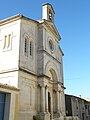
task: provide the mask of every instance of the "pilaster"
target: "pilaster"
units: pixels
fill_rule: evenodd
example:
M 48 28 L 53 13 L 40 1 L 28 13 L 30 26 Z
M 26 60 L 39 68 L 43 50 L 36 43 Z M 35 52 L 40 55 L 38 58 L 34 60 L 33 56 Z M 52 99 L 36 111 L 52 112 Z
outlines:
M 41 112 L 45 112 L 45 87 L 43 86 L 41 86 Z
M 46 85 L 46 112 L 48 112 L 48 87 Z

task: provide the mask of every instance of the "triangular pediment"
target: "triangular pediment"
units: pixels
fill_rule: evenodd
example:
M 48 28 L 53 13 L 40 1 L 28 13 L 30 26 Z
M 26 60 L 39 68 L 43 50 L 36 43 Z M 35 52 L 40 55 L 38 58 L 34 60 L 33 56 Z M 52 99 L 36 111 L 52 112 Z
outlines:
M 47 21 L 45 19 L 45 25 L 49 28 L 52 33 L 53 31 L 53 33 L 58 39 L 59 41 L 61 37 L 60 36 L 58 32 L 56 27 L 53 22 Z

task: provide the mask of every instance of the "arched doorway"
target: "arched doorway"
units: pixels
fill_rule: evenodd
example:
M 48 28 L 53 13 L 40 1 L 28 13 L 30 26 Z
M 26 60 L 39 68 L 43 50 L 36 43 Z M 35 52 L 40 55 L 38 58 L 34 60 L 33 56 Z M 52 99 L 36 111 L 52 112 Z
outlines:
M 58 102 L 57 98 L 58 100 L 57 95 L 57 88 L 58 76 L 56 75 L 59 73 L 52 68 L 50 70 L 49 68 L 48 75 L 49 77 L 51 82 L 53 83 L 52 88 L 53 91 L 51 91 L 52 97 L 52 105 L 51 102 L 51 97 L 49 92 L 48 95 L 48 111 L 50 112 L 50 116 L 51 118 L 51 114 L 53 118 L 56 118 L 58 116 L 57 113 L 57 108 L 58 110 L 57 106 L 59 106 L 57 100 Z M 51 108 L 52 108 L 52 109 L 51 110 Z
M 52 113 L 51 112 L 51 101 L 50 92 L 48 92 L 48 112 Z
M 57 75 L 54 69 L 50 69 L 48 72 L 48 76 L 50 77 L 50 80 L 55 81 L 53 82 L 58 81 L 57 76 Z

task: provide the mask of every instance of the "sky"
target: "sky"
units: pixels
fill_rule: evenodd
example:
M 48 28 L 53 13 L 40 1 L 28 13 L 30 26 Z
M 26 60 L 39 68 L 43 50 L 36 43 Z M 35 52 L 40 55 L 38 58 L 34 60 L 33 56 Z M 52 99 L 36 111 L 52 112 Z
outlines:
M 65 92 L 67 94 L 90 98 L 90 0 L 0 0 L 0 20 L 17 14 L 21 14 L 32 19 L 37 20 L 41 19 L 42 17 L 42 4 L 47 2 L 51 4 L 52 4 L 53 7 L 55 12 L 55 21 L 54 21 L 58 31 L 60 33 L 61 39 L 59 43 L 59 44 L 62 49 L 64 53 L 63 61 L 64 81 L 64 86 L 66 87 Z

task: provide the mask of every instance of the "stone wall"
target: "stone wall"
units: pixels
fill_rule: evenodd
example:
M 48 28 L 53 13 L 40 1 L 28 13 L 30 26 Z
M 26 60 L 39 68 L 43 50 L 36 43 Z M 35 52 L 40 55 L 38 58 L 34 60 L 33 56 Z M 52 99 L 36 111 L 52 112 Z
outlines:
M 21 22 L 21 26 L 20 30 L 21 28 L 20 34 L 21 32 L 20 39 L 20 56 L 19 60 L 20 58 L 19 63 L 19 67 L 23 69 L 28 70 L 28 71 L 36 74 L 37 72 L 37 45 L 38 35 L 37 24 L 35 22 L 28 20 L 26 20 L 22 19 Z M 25 39 L 29 40 L 28 41 L 28 45 L 27 48 L 28 46 L 27 50 L 28 48 L 26 55 L 25 52 Z M 32 43 L 32 55 L 30 55 L 30 49 L 29 44 L 30 46 L 30 40 Z
M 80 120 L 78 117 L 74 116 L 67 116 L 69 117 L 65 117 L 64 120 Z
M 28 120 L 32 120 L 34 115 L 36 115 L 37 111 L 37 77 L 34 76 L 26 72 L 24 72 L 20 70 L 19 73 L 19 80 L 18 87 L 20 88 L 19 99 L 19 109 L 18 116 L 18 120 L 26 120 L 24 119 Z

